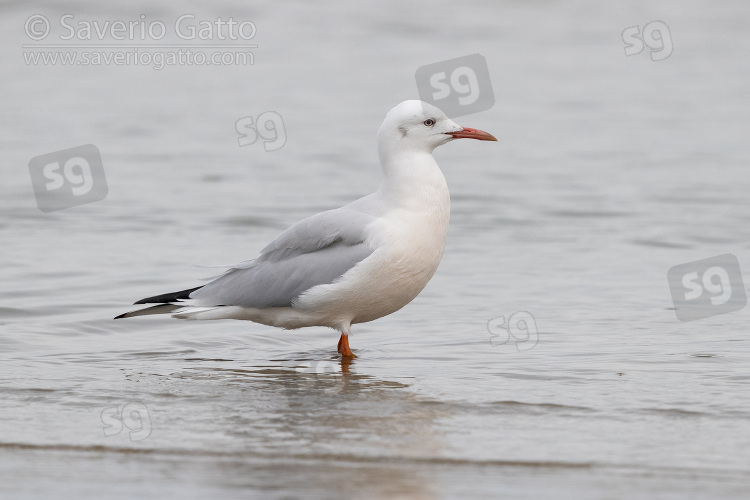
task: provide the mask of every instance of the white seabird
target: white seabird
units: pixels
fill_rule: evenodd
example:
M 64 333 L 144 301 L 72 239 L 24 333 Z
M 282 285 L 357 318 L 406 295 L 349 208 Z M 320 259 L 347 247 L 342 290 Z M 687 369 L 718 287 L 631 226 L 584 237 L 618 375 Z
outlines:
M 289 329 L 313 326 L 326 326 L 341 332 L 338 349 L 344 358 L 354 358 L 348 342 L 351 325 L 375 320 L 401 309 L 418 295 L 435 273 L 442 257 L 449 222 L 450 198 L 446 181 L 432 154 L 435 148 L 458 138 L 497 141 L 488 132 L 459 126 L 436 107 L 418 100 L 409 100 L 401 103 L 389 111 L 378 132 L 378 151 L 384 179 L 377 191 L 340 208 L 319 213 L 294 224 L 262 250 L 257 258 L 230 267 L 221 276 L 202 286 L 139 300 L 136 304 L 159 304 L 148 308 L 122 314 L 115 319 L 150 314 L 171 314 L 175 318 L 196 320 L 239 319 Z

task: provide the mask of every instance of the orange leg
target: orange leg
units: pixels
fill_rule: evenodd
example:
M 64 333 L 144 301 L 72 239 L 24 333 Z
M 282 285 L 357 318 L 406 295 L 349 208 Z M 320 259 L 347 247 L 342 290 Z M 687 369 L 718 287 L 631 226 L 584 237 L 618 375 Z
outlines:
M 342 333 L 338 343 L 338 352 L 342 354 L 342 358 L 354 358 L 356 357 L 351 350 L 349 345 L 348 338 L 348 334 Z

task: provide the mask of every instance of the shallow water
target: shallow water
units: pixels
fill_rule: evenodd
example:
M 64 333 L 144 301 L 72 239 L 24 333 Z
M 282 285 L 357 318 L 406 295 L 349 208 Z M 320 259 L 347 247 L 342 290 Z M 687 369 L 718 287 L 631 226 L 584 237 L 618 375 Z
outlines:
M 750 268 L 750 178 L 747 174 L 750 68 L 747 64 L 749 8 L 745 3 L 667 2 L 610 7 L 594 3 L 504 2 L 466 6 L 446 1 L 427 11 L 393 2 L 378 9 L 333 3 L 262 6 L 225 2 L 197 13 L 189 2 L 106 8 L 82 1 L 62 9 L 47 4 L 2 6 L 4 109 L 1 125 L 6 154 L 0 191 L 2 262 L 0 269 L 0 492 L 9 497 L 146 497 L 391 498 L 746 498 L 750 493 L 750 352 L 746 309 L 691 322 L 677 321 L 667 280 L 671 266 L 728 253 Z M 435 151 L 452 191 L 452 220 L 445 256 L 437 274 L 416 301 L 394 315 L 354 328 L 350 344 L 359 358 L 343 366 L 335 352 L 337 333 L 320 327 L 288 332 L 245 322 L 185 322 L 163 318 L 110 319 L 144 296 L 194 286 L 217 271 L 196 266 L 239 262 L 253 255 L 286 226 L 315 212 L 340 205 L 375 190 L 380 180 L 373 136 L 388 108 L 417 94 L 413 74 L 419 66 L 478 52 L 487 58 L 496 100 L 493 109 L 455 120 L 496 134 L 499 143 L 457 141 Z M 251 19 L 258 26 L 254 65 L 246 67 L 33 67 L 21 58 L 24 21 L 35 12 L 57 18 L 70 11 L 79 19 L 174 19 L 183 13 Z M 38 210 L 27 167 L 32 157 L 90 142 L 100 149 L 109 190 L 105 200 L 50 213 Z M 652 63 L 647 53 L 625 57 L 622 30 L 662 19 L 675 42 L 672 57 Z M 239 148 L 235 121 L 270 110 L 282 115 L 288 140 L 281 149 L 266 152 L 260 143 Z M 539 337 L 502 344 L 494 319 L 523 311 L 533 314 Z

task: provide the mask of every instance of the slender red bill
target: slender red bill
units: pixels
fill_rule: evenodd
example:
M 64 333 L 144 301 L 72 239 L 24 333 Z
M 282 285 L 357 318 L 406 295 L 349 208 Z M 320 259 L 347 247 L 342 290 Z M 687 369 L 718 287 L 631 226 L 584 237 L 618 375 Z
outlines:
M 493 141 L 498 141 L 495 137 L 487 132 L 480 130 L 466 127 L 461 130 L 453 133 L 447 133 L 454 138 L 467 138 L 480 140 Z

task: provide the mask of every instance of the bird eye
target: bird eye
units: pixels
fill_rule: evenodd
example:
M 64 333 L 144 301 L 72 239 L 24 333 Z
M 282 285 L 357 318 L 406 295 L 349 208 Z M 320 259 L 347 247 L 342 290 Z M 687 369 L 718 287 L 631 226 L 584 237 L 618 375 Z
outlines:
M 426 126 L 430 127 L 434 125 L 435 124 L 435 120 L 431 119 L 428 119 L 423 122 L 423 124 Z

